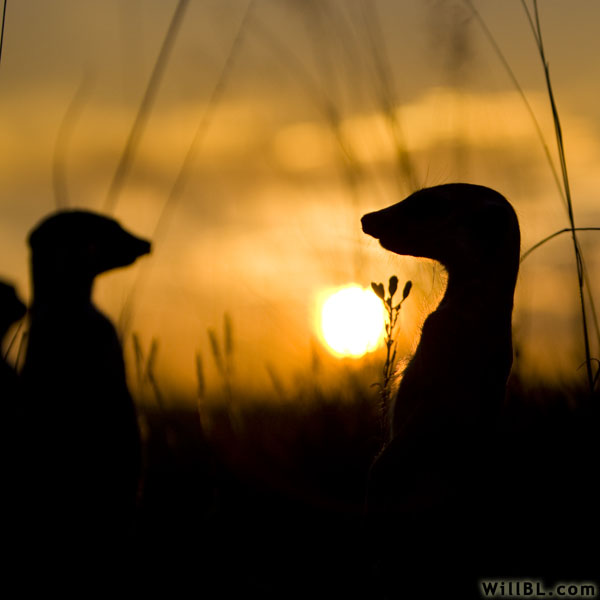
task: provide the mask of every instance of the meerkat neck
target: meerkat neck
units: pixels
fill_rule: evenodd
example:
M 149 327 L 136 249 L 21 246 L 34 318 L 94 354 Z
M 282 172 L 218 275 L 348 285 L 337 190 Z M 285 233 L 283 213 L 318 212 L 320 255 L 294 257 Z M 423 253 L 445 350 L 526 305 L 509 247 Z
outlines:
M 51 306 L 69 310 L 76 306 L 89 304 L 91 300 L 93 280 L 85 277 L 75 278 L 72 275 L 62 276 L 60 272 L 43 270 L 43 275 L 40 270 L 33 268 L 33 306 L 34 310 L 44 306 Z
M 517 268 L 512 269 L 488 267 L 478 270 L 448 269 L 448 279 L 446 291 L 438 308 L 446 308 L 455 307 L 461 310 L 467 310 L 471 307 L 480 307 L 485 304 L 487 315 L 492 311 L 501 311 L 505 313 L 512 313 L 513 305 L 513 299 L 517 275 Z

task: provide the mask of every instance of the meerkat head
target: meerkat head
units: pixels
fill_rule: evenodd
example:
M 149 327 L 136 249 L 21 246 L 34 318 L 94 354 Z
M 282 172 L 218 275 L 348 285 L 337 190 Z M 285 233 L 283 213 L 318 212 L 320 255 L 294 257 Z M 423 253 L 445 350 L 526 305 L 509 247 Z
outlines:
M 367 214 L 362 219 L 363 231 L 379 240 L 382 247 L 398 254 L 435 259 L 451 270 L 457 267 L 482 264 L 486 261 L 510 259 L 512 266 L 519 255 L 519 229 L 516 214 L 507 200 L 497 192 L 487 187 L 461 183 L 442 185 L 417 191 L 402 201 L 385 209 Z
M 67 277 L 92 279 L 100 273 L 131 264 L 139 257 L 151 252 L 151 245 L 149 241 L 137 237 L 123 229 L 118 222 L 108 217 L 93 212 L 80 210 L 67 210 L 57 212 L 46 218 L 30 233 L 29 240 L 34 271 L 47 271 L 54 276 L 61 274 Z

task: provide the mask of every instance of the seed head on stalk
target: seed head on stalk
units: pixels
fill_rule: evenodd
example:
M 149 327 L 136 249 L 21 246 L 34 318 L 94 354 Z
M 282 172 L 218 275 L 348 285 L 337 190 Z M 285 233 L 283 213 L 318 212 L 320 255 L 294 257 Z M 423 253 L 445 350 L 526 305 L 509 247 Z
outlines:
M 386 358 L 382 372 L 383 376 L 382 381 L 375 384 L 379 387 L 380 393 L 380 422 L 382 439 L 384 439 L 385 426 L 390 403 L 392 382 L 393 381 L 396 362 L 397 350 L 397 343 L 395 339 L 395 330 L 401 308 L 403 303 L 409 295 L 413 284 L 410 280 L 405 283 L 402 294 L 402 299 L 396 304 L 393 303 L 393 298 L 398 288 L 398 278 L 394 275 L 390 277 L 388 285 L 388 295 L 386 299 L 384 284 L 372 282 L 371 286 L 375 294 L 381 299 L 386 311 L 385 334 Z

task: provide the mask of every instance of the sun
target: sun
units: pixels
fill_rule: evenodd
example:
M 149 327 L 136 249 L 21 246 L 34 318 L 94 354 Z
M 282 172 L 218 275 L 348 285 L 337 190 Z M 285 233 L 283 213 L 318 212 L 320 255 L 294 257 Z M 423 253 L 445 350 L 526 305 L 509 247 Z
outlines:
M 370 288 L 363 288 L 357 284 L 351 284 L 324 294 L 319 313 L 319 332 L 328 350 L 337 357 L 359 357 L 376 349 L 383 338 L 385 323 L 385 311 L 381 301 Z

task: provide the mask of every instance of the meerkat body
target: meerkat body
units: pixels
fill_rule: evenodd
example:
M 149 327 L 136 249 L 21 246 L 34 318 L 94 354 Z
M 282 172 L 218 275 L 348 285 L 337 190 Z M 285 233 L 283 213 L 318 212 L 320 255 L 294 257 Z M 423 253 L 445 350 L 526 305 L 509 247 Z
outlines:
M 140 440 L 135 408 L 127 386 L 121 345 L 112 323 L 94 305 L 91 298 L 94 278 L 100 273 L 131 264 L 139 257 L 150 252 L 150 243 L 128 233 L 114 220 L 86 211 L 62 211 L 51 216 L 38 225 L 29 237 L 34 294 L 29 339 L 23 371 L 30 417 L 35 424 L 36 464 L 40 519 L 38 524 L 46 535 L 61 535 L 74 546 L 87 548 L 91 545 L 118 544 L 119 537 L 130 522 L 135 502 L 141 465 Z
M 19 379 L 16 371 L 5 359 L 5 349 L 2 345 L 2 353 L 0 357 L 0 397 L 2 408 L 2 435 L 3 461 L 2 480 L 4 489 L 2 506 L 4 522 L 3 535 L 8 547 L 14 548 L 18 542 L 21 522 L 22 482 L 24 468 L 23 433 L 24 429 L 22 421 L 23 401 Z M 0 345 L 11 326 L 25 316 L 27 309 L 17 295 L 14 287 L 0 280 Z
M 509 203 L 497 192 L 485 187 L 465 184 L 450 184 L 418 191 L 398 204 L 362 217 L 363 231 L 379 239 L 383 247 L 399 254 L 433 259 L 445 266 L 448 276 L 447 289 L 438 307 L 425 321 L 417 350 L 403 374 L 392 411 L 390 438 L 371 468 L 367 502 L 368 512 L 376 530 L 385 532 L 387 555 L 385 560 L 404 562 L 404 572 L 417 591 L 419 583 L 428 571 L 437 570 L 439 579 L 470 571 L 474 562 L 481 553 L 474 548 L 485 493 L 483 486 L 485 473 L 493 471 L 495 430 L 503 402 L 512 360 L 511 315 L 519 262 L 520 236 L 517 217 Z M 456 549 L 456 539 L 462 537 L 470 552 L 464 554 Z

